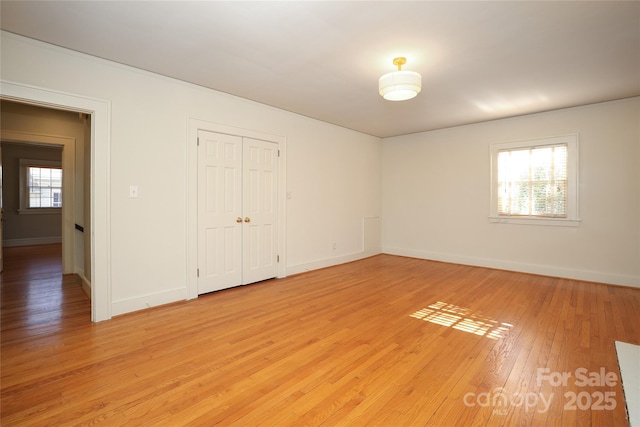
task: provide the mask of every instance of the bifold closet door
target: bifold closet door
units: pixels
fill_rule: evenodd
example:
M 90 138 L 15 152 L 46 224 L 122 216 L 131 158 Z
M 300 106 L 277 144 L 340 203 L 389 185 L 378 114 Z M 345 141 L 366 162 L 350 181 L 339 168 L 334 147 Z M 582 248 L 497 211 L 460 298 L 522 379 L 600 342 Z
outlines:
M 201 294 L 242 284 L 242 229 L 243 223 L 241 218 L 242 200 L 242 137 L 203 131 L 198 131 L 198 138 L 198 293 Z
M 239 285 L 252 283 L 277 276 L 277 144 L 238 136 L 198 131 L 198 295 Z
M 278 146 L 274 143 L 247 138 L 243 139 L 243 221 L 245 221 L 242 232 L 243 238 L 243 284 L 252 283 L 277 276 L 277 184 Z

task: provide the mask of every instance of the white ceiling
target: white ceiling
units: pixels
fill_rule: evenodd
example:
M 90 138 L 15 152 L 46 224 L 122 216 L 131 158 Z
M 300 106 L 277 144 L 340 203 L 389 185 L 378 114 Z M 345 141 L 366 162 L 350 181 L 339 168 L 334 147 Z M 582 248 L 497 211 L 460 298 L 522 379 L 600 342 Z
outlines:
M 272 2 L 216 1 L 123 1 L 1 1 L 1 28 L 11 32 L 228 93 L 380 137 L 393 136 L 640 95 L 640 2 L 594 1 L 507 2 L 295 1 Z M 404 69 L 420 72 L 423 78 L 423 92 L 412 100 L 400 102 L 384 101 L 378 94 L 378 77 L 395 69 L 391 61 L 396 56 L 408 57 Z

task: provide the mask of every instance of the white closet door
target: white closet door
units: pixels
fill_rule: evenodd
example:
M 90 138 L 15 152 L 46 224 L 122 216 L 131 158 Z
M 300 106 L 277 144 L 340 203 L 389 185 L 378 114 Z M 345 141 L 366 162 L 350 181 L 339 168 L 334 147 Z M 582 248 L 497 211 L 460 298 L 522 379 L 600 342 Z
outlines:
M 205 293 L 238 285 L 242 282 L 242 175 L 242 137 L 215 133 L 206 131 L 198 131 L 198 164 L 198 294 Z
M 198 164 L 198 294 L 200 294 L 277 277 L 277 203 L 278 147 L 276 143 L 199 130 Z
M 277 208 L 278 144 L 248 138 L 244 138 L 243 151 L 243 212 L 244 216 L 243 237 L 243 284 L 252 283 L 277 276 Z

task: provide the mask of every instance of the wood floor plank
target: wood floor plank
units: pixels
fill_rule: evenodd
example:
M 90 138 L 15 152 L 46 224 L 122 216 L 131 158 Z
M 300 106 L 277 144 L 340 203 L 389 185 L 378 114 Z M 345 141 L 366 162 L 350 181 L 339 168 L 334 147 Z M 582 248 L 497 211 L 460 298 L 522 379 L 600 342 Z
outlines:
M 622 287 L 384 255 L 290 277 L 208 294 L 197 299 L 127 314 L 94 325 L 90 321 L 90 305 L 77 276 L 61 276 L 59 244 L 27 248 L 5 248 L 5 269 L 1 282 L 0 421 L 3 426 L 42 425 L 148 425 L 311 426 L 520 425 L 623 425 L 627 424 L 614 340 L 640 344 L 640 289 Z M 616 407 L 605 411 L 589 408 L 567 409 L 566 393 L 583 394 L 583 400 L 606 392 L 613 395 Z M 575 372 L 580 368 L 592 373 L 603 369 L 618 376 L 614 385 L 588 386 L 576 384 Z M 541 380 L 540 369 L 548 375 L 572 374 L 566 384 L 552 384 L 548 377 Z

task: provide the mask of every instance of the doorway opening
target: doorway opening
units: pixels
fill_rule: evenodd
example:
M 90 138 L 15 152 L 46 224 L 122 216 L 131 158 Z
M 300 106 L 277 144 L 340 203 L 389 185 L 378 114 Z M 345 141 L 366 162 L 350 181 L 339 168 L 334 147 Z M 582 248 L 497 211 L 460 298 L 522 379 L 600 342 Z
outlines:
M 2 132 L 3 189 L 4 230 L 2 244 L 4 248 L 25 248 L 11 250 L 11 254 L 35 254 L 32 261 L 25 264 L 23 256 L 22 261 L 31 273 L 38 272 L 42 276 L 48 273 L 48 278 L 55 281 L 57 275 L 76 275 L 80 278 L 79 282 L 86 295 L 91 296 L 91 240 L 84 230 L 90 230 L 90 183 L 91 117 L 86 114 L 55 109 L 6 100 L 1 100 L 0 105 L 2 119 L 0 128 Z M 48 257 L 37 256 L 47 248 Z M 52 267 L 56 259 L 60 264 L 58 269 Z M 57 295 L 52 295 L 51 301 L 61 300 Z M 33 265 L 42 261 L 42 266 Z M 56 249 L 61 253 L 55 257 Z
M 51 89 L 0 80 L 0 99 L 85 114 L 91 117 L 90 136 L 90 161 L 85 162 L 90 166 L 90 181 L 86 188 L 90 188 L 90 222 L 91 230 L 88 234 L 90 242 L 89 248 L 91 268 L 91 320 L 95 322 L 111 319 L 110 242 L 110 189 L 109 185 L 110 173 L 109 169 L 110 131 L 110 103 L 106 101 L 57 91 Z

